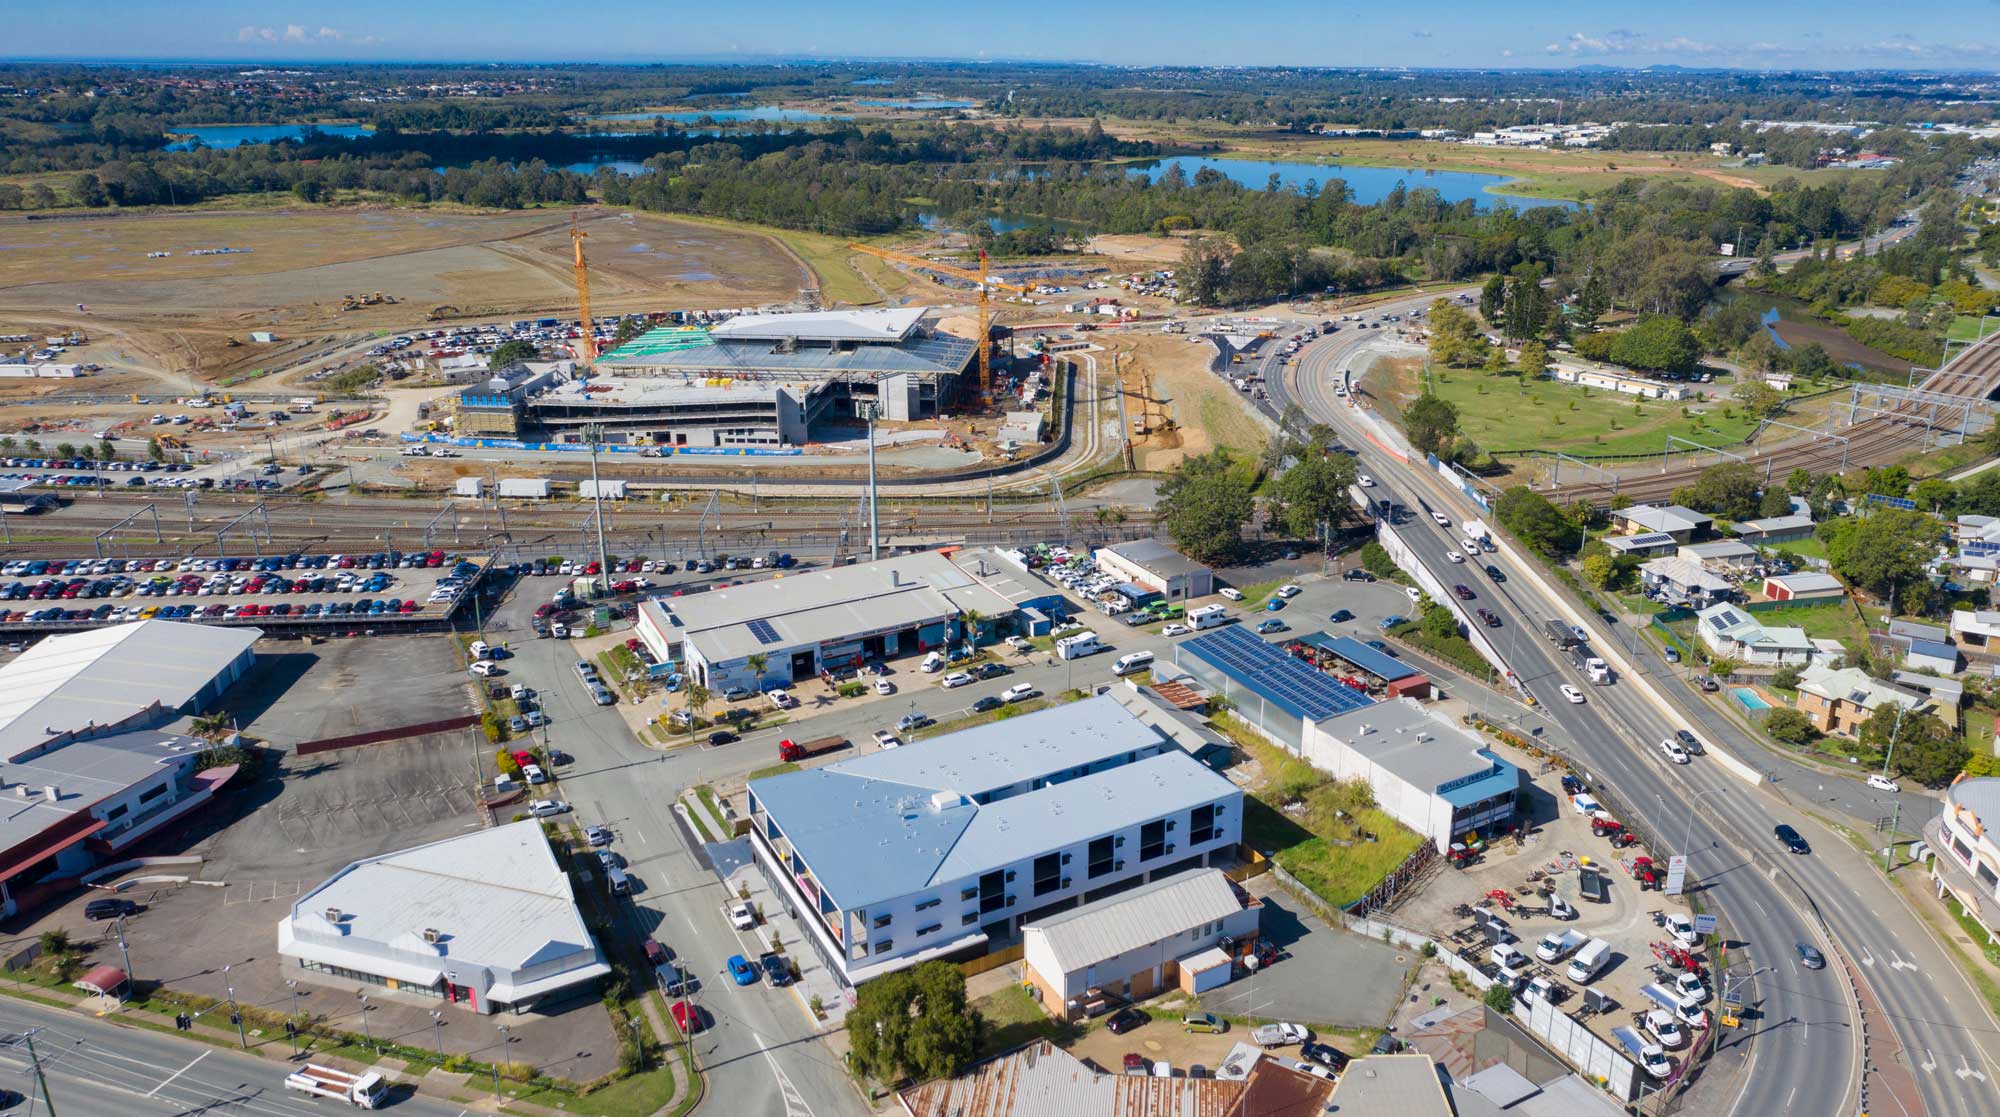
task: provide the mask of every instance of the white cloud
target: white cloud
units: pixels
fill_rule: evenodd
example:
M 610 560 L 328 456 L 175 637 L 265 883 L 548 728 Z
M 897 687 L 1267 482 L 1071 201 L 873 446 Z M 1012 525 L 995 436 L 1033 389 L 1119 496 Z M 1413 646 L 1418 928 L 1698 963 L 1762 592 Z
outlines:
M 244 43 L 282 43 L 302 45 L 326 44 L 371 45 L 379 43 L 380 39 L 373 35 L 361 35 L 324 25 L 310 31 L 302 25 L 290 24 L 281 29 L 269 26 L 244 26 L 236 33 L 236 41 Z
M 299 43 L 305 42 L 307 37 L 304 28 L 298 25 L 287 25 L 283 37 L 286 42 Z

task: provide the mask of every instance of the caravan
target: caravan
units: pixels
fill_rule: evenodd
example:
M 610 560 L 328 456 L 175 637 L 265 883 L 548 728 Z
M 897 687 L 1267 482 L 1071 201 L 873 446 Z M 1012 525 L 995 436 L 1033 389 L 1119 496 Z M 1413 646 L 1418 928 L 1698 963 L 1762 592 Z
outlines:
M 1072 660 L 1107 650 L 1094 632 L 1084 631 L 1057 640 L 1054 647 L 1058 657 L 1065 660 Z
M 1188 611 L 1186 619 L 1191 628 L 1198 631 L 1220 626 L 1232 619 L 1227 609 L 1220 605 L 1211 605 Z

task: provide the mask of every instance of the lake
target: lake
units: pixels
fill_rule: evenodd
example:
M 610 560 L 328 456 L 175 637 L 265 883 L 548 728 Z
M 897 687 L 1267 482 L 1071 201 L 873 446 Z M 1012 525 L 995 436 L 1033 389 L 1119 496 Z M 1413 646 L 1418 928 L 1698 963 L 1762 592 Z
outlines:
M 912 100 L 858 100 L 856 104 L 869 107 L 875 107 L 909 109 L 967 109 L 975 107 L 975 102 L 962 100 L 916 99 Z
M 639 112 L 596 115 L 588 118 L 595 121 L 650 121 L 658 117 L 674 123 L 690 123 L 706 117 L 719 122 L 736 121 L 762 121 L 784 123 L 802 123 L 831 120 L 844 120 L 850 117 L 817 113 L 765 105 L 739 109 L 718 109 L 672 112 Z
M 1156 180 L 1171 166 L 1179 166 L 1190 183 L 1202 168 L 1212 168 L 1242 186 L 1262 190 L 1272 174 L 1277 174 L 1281 188 L 1295 189 L 1310 181 L 1322 184 L 1337 177 L 1347 183 L 1353 202 L 1371 205 L 1382 200 L 1399 182 L 1409 189 L 1423 188 L 1434 190 L 1448 203 L 1470 199 L 1484 206 L 1506 206 L 1519 209 L 1548 206 L 1576 209 L 1579 203 L 1519 197 L 1490 191 L 1510 180 L 1505 176 L 1417 168 L 1400 168 L 1322 164 L 1192 156 L 1179 156 L 1130 166 L 1131 173 L 1148 175 Z
M 171 126 L 168 130 L 177 135 L 189 136 L 193 139 L 170 142 L 165 149 L 171 151 L 192 150 L 195 139 L 209 148 L 230 148 L 246 144 L 261 144 L 300 137 L 308 126 L 295 124 L 228 124 L 224 125 Z M 349 124 L 310 125 L 328 136 L 350 138 L 370 135 L 370 130 L 366 126 Z

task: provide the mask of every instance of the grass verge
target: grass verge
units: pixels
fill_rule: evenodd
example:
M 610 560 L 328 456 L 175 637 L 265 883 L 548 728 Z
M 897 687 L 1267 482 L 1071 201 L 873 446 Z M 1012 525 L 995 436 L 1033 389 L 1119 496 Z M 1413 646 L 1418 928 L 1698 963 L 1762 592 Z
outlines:
M 801 766 L 792 762 L 784 762 L 777 764 L 753 770 L 746 776 L 746 780 L 754 780 L 798 771 Z

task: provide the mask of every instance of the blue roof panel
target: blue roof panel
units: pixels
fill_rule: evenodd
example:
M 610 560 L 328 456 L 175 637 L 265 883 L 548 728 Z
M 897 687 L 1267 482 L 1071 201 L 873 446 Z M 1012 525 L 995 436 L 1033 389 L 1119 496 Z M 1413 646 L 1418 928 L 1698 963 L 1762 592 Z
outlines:
M 1421 674 L 1419 670 L 1401 660 L 1374 649 L 1362 641 L 1349 636 L 1335 636 L 1322 632 L 1300 636 L 1299 641 L 1331 652 L 1350 662 L 1359 669 L 1389 682 Z
M 1373 699 L 1333 679 L 1258 636 L 1242 625 L 1231 625 L 1184 643 L 1179 648 L 1226 674 L 1237 683 L 1295 717 L 1316 720 L 1372 705 Z

